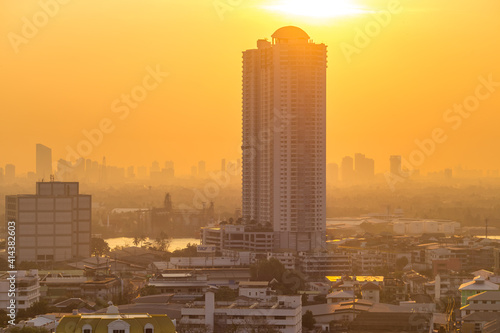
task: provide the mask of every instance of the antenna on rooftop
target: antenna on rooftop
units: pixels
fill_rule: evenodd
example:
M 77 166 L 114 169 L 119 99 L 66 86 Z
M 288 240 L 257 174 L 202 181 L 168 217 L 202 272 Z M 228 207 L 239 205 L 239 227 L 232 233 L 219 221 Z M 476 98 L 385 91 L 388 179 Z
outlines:
M 486 217 L 485 222 L 485 238 L 488 239 L 488 220 Z

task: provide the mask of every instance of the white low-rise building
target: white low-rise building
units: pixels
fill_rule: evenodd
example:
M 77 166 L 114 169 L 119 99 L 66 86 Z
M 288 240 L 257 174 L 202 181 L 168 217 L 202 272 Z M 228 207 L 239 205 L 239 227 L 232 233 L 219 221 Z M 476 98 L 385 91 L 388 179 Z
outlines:
M 260 301 L 256 299 L 245 297 L 239 297 L 235 302 L 215 302 L 215 296 L 214 292 L 211 288 L 205 295 L 205 301 L 189 303 L 181 311 L 181 318 L 178 328 L 181 327 L 187 331 L 192 331 L 202 329 L 206 329 L 206 333 L 221 332 L 225 332 L 231 329 L 231 332 L 247 332 L 253 328 L 266 326 L 275 328 L 284 333 L 298 333 L 302 332 L 302 308 L 300 296 L 277 296 L 265 301 Z
M 0 278 L 0 308 L 5 309 L 10 305 L 10 300 L 15 298 L 16 304 L 16 310 L 28 308 L 40 299 L 40 287 L 38 275 L 38 270 L 31 270 L 29 271 L 17 271 L 17 273 L 5 273 Z M 11 295 L 12 285 L 15 285 L 15 296 Z
M 272 258 L 274 258 L 281 262 L 287 270 L 295 270 L 296 268 L 296 263 L 297 259 L 295 255 L 293 253 L 289 252 L 268 252 L 267 254 L 267 258 L 268 260 Z
M 394 220 L 392 222 L 393 226 L 393 230 L 396 234 L 401 235 L 417 235 L 425 233 L 440 233 L 444 234 L 448 236 L 456 234 L 460 229 L 460 223 L 455 221 L 447 220 L 425 220 L 405 218 Z

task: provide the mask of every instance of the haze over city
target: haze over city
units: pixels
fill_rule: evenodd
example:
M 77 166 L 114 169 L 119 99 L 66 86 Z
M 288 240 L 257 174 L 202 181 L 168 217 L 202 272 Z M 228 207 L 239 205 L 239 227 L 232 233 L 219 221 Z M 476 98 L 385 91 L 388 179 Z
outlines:
M 305 11 L 299 4 L 280 7 L 281 1 L 235 1 L 229 4 L 223 1 L 94 1 L 67 1 L 46 23 L 41 21 L 35 32 L 26 27 L 22 17 L 30 18 L 42 9 L 37 1 L 5 1 L 0 4 L 0 34 L 7 37 L 1 39 L 0 60 L 2 70 L 0 107 L 5 120 L 0 123 L 0 165 L 15 164 L 19 174 L 34 170 L 34 144 L 41 143 L 53 149 L 54 161 L 68 156 L 68 152 L 86 138 L 83 132 L 98 128 L 103 118 L 111 121 L 109 132 L 91 148 L 86 158 L 101 161 L 104 155 L 111 166 L 148 165 L 153 161 L 175 160 L 178 174 L 189 174 L 191 166 L 204 159 L 211 169 L 217 169 L 221 158 L 234 159 L 240 158 L 241 51 L 255 44 L 256 38 L 264 38 L 279 27 L 293 24 L 302 27 L 315 41 L 328 45 L 327 126 L 327 162 L 340 163 L 343 156 L 361 152 L 376 160 L 376 172 L 387 171 L 389 155 L 402 155 L 406 160 L 417 147 L 415 140 L 431 139 L 434 128 L 442 128 L 445 138 L 417 169 L 424 171 L 434 171 L 461 166 L 471 169 L 500 169 L 500 158 L 491 152 L 492 143 L 500 140 L 496 125 L 499 120 L 500 93 L 492 92 L 470 115 L 446 114 L 447 110 L 474 94 L 482 79 L 500 82 L 498 32 L 500 24 L 497 19 L 500 3 L 486 0 L 469 3 L 453 1 L 401 1 L 390 16 L 380 30 L 369 31 L 368 41 L 359 36 L 376 18 L 374 12 L 388 9 L 388 1 L 339 1 L 339 5 L 321 8 L 321 2 L 312 2 Z M 166 73 L 142 101 L 124 111 L 125 103 L 112 104 L 142 82 L 149 70 Z
M 500 333 L 500 158 L 497 153 L 500 98 L 500 46 L 498 40 L 500 4 L 489 0 L 470 2 L 451 0 L 144 0 L 7 0 L 0 3 L 0 63 L 0 221 L 0 318 L 0 333 L 421 333 Z

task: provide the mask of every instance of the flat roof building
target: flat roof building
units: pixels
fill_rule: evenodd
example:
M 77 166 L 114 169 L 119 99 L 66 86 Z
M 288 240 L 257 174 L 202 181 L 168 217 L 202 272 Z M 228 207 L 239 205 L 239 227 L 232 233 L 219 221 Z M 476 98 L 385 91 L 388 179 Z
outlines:
M 16 259 L 18 263 L 28 261 L 40 263 L 66 260 L 90 256 L 91 222 L 91 196 L 79 194 L 79 182 L 36 182 L 36 194 L 6 195 L 6 218 L 7 228 L 14 226 L 16 237 Z

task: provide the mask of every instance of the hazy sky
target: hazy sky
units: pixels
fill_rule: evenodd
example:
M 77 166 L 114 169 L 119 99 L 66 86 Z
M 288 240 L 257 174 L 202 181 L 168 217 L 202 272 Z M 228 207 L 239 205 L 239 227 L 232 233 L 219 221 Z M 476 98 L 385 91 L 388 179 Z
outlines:
M 418 148 L 415 141 L 429 139 L 436 128 L 440 143 L 417 168 L 430 171 L 460 164 L 469 168 L 500 169 L 496 145 L 500 140 L 500 86 L 480 80 L 500 82 L 500 2 L 491 0 L 402 0 L 390 5 L 390 1 L 348 0 L 305 1 L 289 0 L 58 0 L 1 0 L 0 5 L 0 165 L 15 163 L 20 173 L 35 170 L 35 143 L 42 143 L 52 148 L 54 159 L 67 156 L 67 146 L 76 149 L 85 139 L 83 132 L 102 126 L 107 132 L 93 144 L 85 157 L 100 161 L 104 155 L 110 165 L 150 165 L 153 160 L 175 160 L 177 171 L 184 173 L 199 160 L 206 160 L 208 169 L 219 168 L 221 158 L 238 159 L 241 142 L 241 51 L 256 47 L 257 38 L 268 38 L 279 26 L 294 25 L 303 28 L 314 40 L 328 45 L 327 161 L 339 163 L 343 156 L 361 152 L 376 160 L 376 172 L 388 170 L 389 154 L 400 154 L 407 158 Z M 465 101 L 467 105 L 461 113 L 446 110 Z M 139 102 L 121 100 L 122 95 L 130 95 L 133 90 Z M 373 13 L 393 8 L 391 16 L 381 15 L 376 19 Z M 333 2 L 339 5 L 334 8 L 320 7 Z M 275 10 L 308 14 L 299 16 Z M 358 32 L 367 30 L 371 36 L 365 37 Z M 338 16 L 345 12 L 358 15 Z M 302 3 L 308 7 L 295 8 Z

